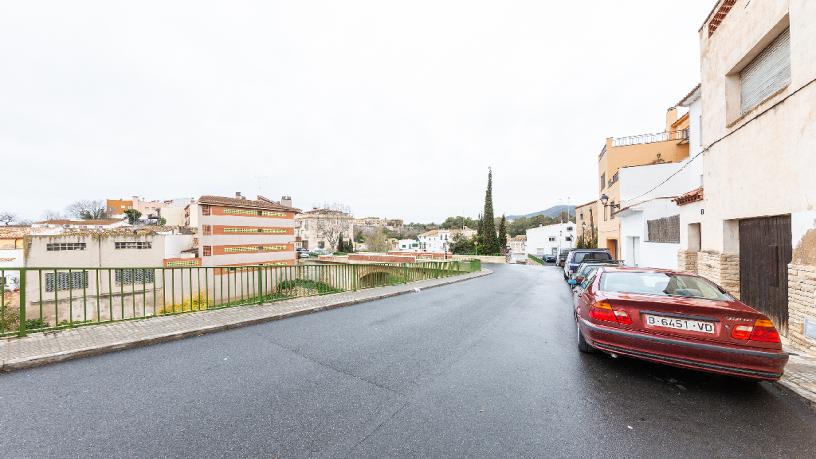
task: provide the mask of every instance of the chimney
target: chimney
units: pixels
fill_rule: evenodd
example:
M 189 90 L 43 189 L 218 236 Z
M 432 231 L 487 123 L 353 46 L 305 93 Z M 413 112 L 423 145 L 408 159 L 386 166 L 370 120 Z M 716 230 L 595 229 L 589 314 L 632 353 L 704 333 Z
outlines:
M 288 207 L 292 207 L 292 200 L 291 196 L 289 196 L 283 195 L 280 201 L 281 206 L 282 205 Z
M 244 199 L 244 198 L 241 193 L 242 192 L 235 192 L 235 198 L 238 199 Z
M 665 131 L 670 131 L 674 130 L 671 126 L 678 120 L 677 111 L 677 107 L 672 107 L 668 109 L 666 116 L 666 126 Z

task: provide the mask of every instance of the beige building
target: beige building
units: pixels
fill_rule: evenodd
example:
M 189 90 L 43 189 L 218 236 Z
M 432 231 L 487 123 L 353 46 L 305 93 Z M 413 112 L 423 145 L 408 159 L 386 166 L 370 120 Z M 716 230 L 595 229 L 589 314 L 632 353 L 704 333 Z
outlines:
M 508 239 L 507 245 L 513 254 L 526 254 L 526 247 L 527 235 L 518 235 Z
M 688 157 L 688 114 L 678 117 L 677 107 L 673 107 L 666 112 L 665 131 L 657 133 L 614 138 L 607 138 L 598 160 L 599 200 L 595 207 L 595 214 L 598 230 L 598 248 L 608 248 L 613 257 L 619 257 L 620 224 L 615 217 L 615 211 L 620 208 L 621 198 L 619 178 L 619 170 L 625 167 L 678 162 Z M 584 228 L 583 223 L 587 220 L 582 220 L 580 228 Z M 589 203 L 581 207 L 590 207 Z
M 587 203 L 576 206 L 575 212 L 576 224 L 576 243 L 580 242 L 589 243 L 589 241 L 593 241 L 596 233 L 598 223 L 597 218 L 599 214 L 597 209 L 602 208 L 601 204 L 598 200 L 594 200 Z
M 345 241 L 352 239 L 354 234 L 354 217 L 349 213 L 338 210 L 317 208 L 304 212 L 296 216 L 297 228 L 296 239 L 302 248 L 309 250 L 321 249 L 335 251 L 341 237 Z
M 790 340 L 802 347 L 816 348 L 816 155 L 816 3 L 810 0 L 753 1 L 746 0 L 720 0 L 700 29 L 701 68 L 702 136 L 704 167 L 703 187 L 683 199 L 702 203 L 700 220 L 680 229 L 690 235 L 681 240 L 680 266 L 707 276 L 749 304 L 769 314 Z
M 198 221 L 198 247 L 203 266 L 278 265 L 291 265 L 296 263 L 295 248 L 295 216 L 299 211 L 291 206 L 291 199 L 286 197 L 280 202 L 258 196 L 256 200 L 247 199 L 237 192 L 235 197 L 203 196 L 198 199 L 196 204 L 188 207 L 188 217 Z

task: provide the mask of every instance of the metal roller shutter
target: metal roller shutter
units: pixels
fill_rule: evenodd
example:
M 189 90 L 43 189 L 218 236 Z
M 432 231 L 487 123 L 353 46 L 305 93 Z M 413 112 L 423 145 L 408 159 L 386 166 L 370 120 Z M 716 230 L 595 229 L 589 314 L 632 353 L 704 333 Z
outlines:
M 740 104 L 741 112 L 745 113 L 760 103 L 790 82 L 791 78 L 790 49 L 790 29 L 786 29 L 740 72 L 740 92 L 741 100 Z

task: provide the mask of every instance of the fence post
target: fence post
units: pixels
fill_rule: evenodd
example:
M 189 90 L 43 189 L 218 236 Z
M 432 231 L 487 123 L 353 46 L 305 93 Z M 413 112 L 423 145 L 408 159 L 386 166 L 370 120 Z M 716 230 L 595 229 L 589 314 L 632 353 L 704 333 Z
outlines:
M 26 269 L 21 267 L 19 278 L 20 289 L 19 300 L 19 326 L 18 337 L 26 336 Z M 55 281 L 56 284 L 56 278 Z
M 263 266 L 259 264 L 257 271 L 258 272 L 257 277 L 257 283 L 256 290 L 258 293 L 258 305 L 263 304 Z
M 403 263 L 403 283 L 407 283 L 406 284 L 409 282 L 408 277 L 408 267 L 407 263 Z

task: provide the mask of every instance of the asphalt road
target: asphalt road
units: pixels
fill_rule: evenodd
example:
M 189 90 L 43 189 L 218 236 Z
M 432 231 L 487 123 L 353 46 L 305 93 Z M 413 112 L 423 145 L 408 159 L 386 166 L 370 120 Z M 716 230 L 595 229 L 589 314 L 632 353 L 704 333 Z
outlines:
M 797 400 L 766 383 L 755 384 L 603 355 L 581 355 L 577 350 L 569 290 L 553 267 L 511 265 L 497 267 L 491 276 L 375 302 L 180 341 L 0 375 L 0 456 L 40 456 L 158 457 L 175 456 L 374 457 L 507 456 L 816 457 L 816 416 Z

